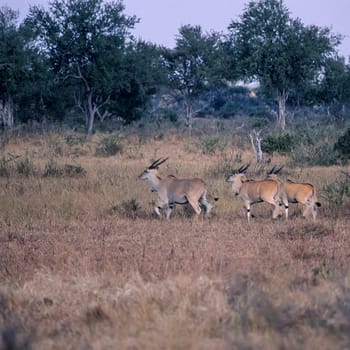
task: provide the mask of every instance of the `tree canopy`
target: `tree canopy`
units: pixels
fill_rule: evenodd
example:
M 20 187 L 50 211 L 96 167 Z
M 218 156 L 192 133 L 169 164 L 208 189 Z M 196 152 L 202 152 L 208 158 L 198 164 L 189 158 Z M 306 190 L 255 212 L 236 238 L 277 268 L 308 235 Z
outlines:
M 162 53 L 164 66 L 167 68 L 170 86 L 180 93 L 183 99 L 185 106 L 186 123 L 190 129 L 192 126 L 193 102 L 195 97 L 199 95 L 203 90 L 207 88 L 215 62 L 215 56 L 217 53 L 219 45 L 219 35 L 216 33 L 205 34 L 200 26 L 194 26 L 186 25 L 179 28 L 179 32 L 176 38 L 176 46 L 173 50 L 165 49 Z
M 298 19 L 293 19 L 282 0 L 267 0 L 249 1 L 239 19 L 229 24 L 227 33 L 207 32 L 199 25 L 184 25 L 179 28 L 174 48 L 159 47 L 155 44 L 135 39 L 131 32 L 140 19 L 125 14 L 125 7 L 122 0 L 107 2 L 103 0 L 52 0 L 47 9 L 40 6 L 32 6 L 29 13 L 22 23 L 18 24 L 18 13 L 8 7 L 0 7 L 0 125 L 10 129 L 15 121 L 22 122 L 36 120 L 58 121 L 85 127 L 88 134 L 108 120 L 129 123 L 142 117 L 153 110 L 149 106 L 150 97 L 160 91 L 171 92 L 176 98 L 176 114 L 183 112 L 186 125 L 191 129 L 196 112 L 214 113 L 218 116 L 232 117 L 232 110 L 247 112 L 247 104 L 255 105 L 245 89 L 246 99 L 240 98 L 239 102 L 233 100 L 233 90 L 237 80 L 258 80 L 260 84 L 259 96 L 263 95 L 269 99 L 268 105 L 260 98 L 260 103 L 270 110 L 271 102 L 277 106 L 278 124 L 283 130 L 286 126 L 287 103 L 309 104 L 346 105 L 350 98 L 349 67 L 343 58 L 337 56 L 336 48 L 342 37 L 332 33 L 328 27 L 322 28 L 314 25 L 306 26 Z M 218 95 L 220 101 L 211 108 L 214 97 Z M 218 111 L 223 105 L 226 113 Z
M 266 89 L 275 89 L 278 100 L 278 124 L 283 130 L 286 124 L 285 115 L 285 105 L 290 91 L 315 78 L 326 59 L 336 52 L 335 48 L 340 42 L 340 37 L 331 33 L 329 28 L 321 28 L 314 25 L 306 26 L 298 19 L 292 19 L 287 8 L 282 0 L 261 0 L 257 1 L 249 1 L 239 21 L 232 21 L 229 27 L 233 50 L 239 70 L 243 78 L 257 79 Z
M 85 113 L 87 133 L 92 134 L 94 122 L 96 116 L 103 119 L 109 113 L 108 104 L 112 96 L 116 96 L 115 91 L 120 91 L 128 88 L 128 81 L 125 76 L 125 67 L 127 63 L 125 55 L 125 49 L 128 43 L 132 39 L 130 31 L 138 20 L 135 16 L 127 16 L 123 14 L 124 6 L 122 2 L 113 2 L 107 3 L 100 0 L 67 0 L 63 1 L 53 0 L 48 11 L 38 6 L 32 7 L 26 23 L 33 27 L 37 36 L 37 46 L 48 55 L 53 71 L 63 80 L 73 80 L 75 104 Z

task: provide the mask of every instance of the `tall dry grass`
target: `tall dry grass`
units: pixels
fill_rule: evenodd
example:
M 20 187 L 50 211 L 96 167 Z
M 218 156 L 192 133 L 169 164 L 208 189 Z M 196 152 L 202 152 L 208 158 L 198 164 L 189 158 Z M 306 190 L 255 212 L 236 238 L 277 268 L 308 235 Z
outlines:
M 321 190 L 325 184 L 332 184 L 346 167 L 285 168 L 284 177 L 315 183 L 322 203 L 317 222 L 301 218 L 301 208 L 292 204 L 291 219 L 272 221 L 270 206 L 263 204 L 253 205 L 254 221 L 248 225 L 241 204 L 232 194 L 224 176 L 229 170 L 246 162 L 254 163 L 254 157 L 249 148 L 237 148 L 234 140 L 227 139 L 225 147 L 207 153 L 199 138 L 168 136 L 163 139 L 142 140 L 132 135 L 124 140 L 123 152 L 112 157 L 96 156 L 96 150 L 101 134 L 88 141 L 67 142 L 67 135 L 53 134 L 24 139 L 12 138 L 2 153 L 2 167 L 8 172 L 0 177 L 0 348 L 69 349 L 225 349 L 243 348 L 262 349 L 344 349 L 350 346 L 349 214 L 350 206 L 346 200 L 337 206 Z M 147 184 L 136 177 L 153 159 L 169 155 L 169 160 L 161 166 L 161 174 L 202 177 L 208 182 L 211 201 L 218 196 L 211 218 L 193 221 L 191 208 L 176 207 L 171 221 L 159 220 L 152 211 L 156 197 Z M 252 165 L 250 177 L 263 177 L 270 165 L 256 167 Z M 283 164 L 286 158 L 274 156 L 270 164 Z

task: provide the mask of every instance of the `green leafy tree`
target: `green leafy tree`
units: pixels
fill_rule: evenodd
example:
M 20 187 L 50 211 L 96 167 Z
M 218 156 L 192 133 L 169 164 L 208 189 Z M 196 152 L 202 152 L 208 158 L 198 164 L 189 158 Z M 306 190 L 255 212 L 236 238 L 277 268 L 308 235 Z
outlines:
M 185 121 L 190 130 L 192 129 L 193 117 L 193 104 L 196 97 L 207 88 L 211 76 L 210 73 L 215 61 L 215 57 L 219 44 L 219 35 L 215 33 L 205 34 L 200 26 L 183 25 L 179 30 L 176 40 L 176 45 L 174 49 L 164 49 L 162 54 L 164 66 L 167 68 L 169 82 L 170 86 L 176 90 L 180 95 L 184 103 L 185 109 Z
M 235 52 L 235 60 L 244 78 L 249 79 L 258 79 L 263 88 L 276 91 L 278 103 L 278 124 L 281 129 L 286 129 L 286 103 L 291 90 L 297 90 L 305 82 L 315 79 L 326 59 L 335 52 L 335 47 L 340 43 L 340 36 L 332 34 L 329 28 L 321 28 L 314 25 L 306 26 L 298 19 L 292 19 L 287 8 L 282 0 L 261 0 L 257 1 L 249 1 L 239 21 L 232 21 L 229 27 L 230 33 L 230 39 Z
M 337 151 L 341 154 L 343 158 L 349 160 L 350 158 L 350 128 L 348 128 L 344 134 L 345 135 L 340 136 L 336 143 L 335 142 L 334 149 Z
M 333 104 L 343 107 L 340 109 L 345 109 L 345 104 L 350 101 L 350 68 L 345 62 L 344 58 L 340 57 L 332 58 L 327 60 L 321 78 L 319 89 L 319 99 L 329 104 Z
M 75 104 L 85 114 L 87 134 L 92 134 L 96 116 L 102 120 L 110 115 L 110 106 L 111 98 L 119 96 L 115 91 L 121 91 L 128 88 L 127 70 L 125 68 L 127 63 L 125 54 L 126 46 L 132 39 L 130 31 L 138 21 L 135 16 L 127 16 L 123 14 L 124 8 L 122 1 L 112 2 L 105 2 L 101 0 L 52 0 L 48 11 L 38 6 L 31 7 L 29 15 L 26 20 L 27 24 L 32 26 L 37 35 L 37 47 L 48 55 L 53 72 L 69 85 L 74 87 L 74 96 Z
M 123 89 L 115 92 L 117 94 L 116 98 L 112 98 L 111 105 L 111 112 L 119 116 L 127 123 L 129 123 L 140 118 L 145 111 L 150 97 L 155 94 L 158 88 L 166 83 L 166 72 L 164 68 L 161 64 L 159 47 L 151 43 L 140 40 L 140 41 L 130 43 L 126 49 L 125 79 L 128 83 Z
M 0 125 L 6 129 L 14 127 L 16 106 L 21 95 L 24 92 L 23 87 L 33 74 L 33 60 L 32 51 L 27 45 L 25 32 L 18 25 L 18 12 L 6 6 L 0 8 Z

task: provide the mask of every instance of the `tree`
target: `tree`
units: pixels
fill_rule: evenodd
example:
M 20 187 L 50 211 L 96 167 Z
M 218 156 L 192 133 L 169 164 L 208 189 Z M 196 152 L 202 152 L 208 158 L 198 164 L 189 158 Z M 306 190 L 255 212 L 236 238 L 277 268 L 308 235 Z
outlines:
M 23 83 L 30 73 L 31 69 L 29 49 L 27 49 L 26 44 L 25 37 L 17 24 L 19 13 L 5 6 L 0 8 L 0 124 L 3 128 L 8 129 L 14 126 L 15 101 L 19 94 Z
M 127 44 L 133 40 L 130 31 L 138 21 L 135 16 L 127 16 L 123 14 L 124 6 L 122 1 L 111 2 L 107 3 L 102 0 L 52 0 L 48 11 L 38 6 L 31 7 L 29 15 L 26 20 L 27 24 L 32 26 L 37 35 L 37 47 L 47 54 L 50 60 L 53 72 L 63 80 L 75 86 L 74 92 L 75 104 L 84 113 L 86 120 L 86 128 L 88 135 L 92 134 L 96 116 L 102 120 L 111 113 L 109 109 L 112 96 L 117 97 L 116 91 L 127 89 L 129 82 L 126 75 L 126 57 L 125 52 Z
M 193 120 L 193 106 L 194 98 L 200 94 L 208 85 L 211 69 L 215 61 L 215 53 L 218 47 L 219 37 L 217 33 L 204 34 L 200 26 L 185 25 L 180 27 L 178 35 L 176 39 L 176 45 L 174 49 L 164 49 L 162 55 L 164 64 L 167 69 L 170 86 L 176 90 L 182 98 L 185 106 L 185 118 L 186 124 L 191 132 Z
M 345 62 L 344 58 L 337 57 L 335 58 L 331 58 L 326 61 L 321 77 L 319 87 L 319 98 L 324 102 L 340 106 L 343 111 L 344 109 L 345 103 L 350 102 L 350 68 Z
M 313 25 L 309 26 L 304 26 L 299 19 L 292 19 L 282 0 L 261 0 L 249 2 L 240 18 L 240 21 L 232 21 L 229 27 L 230 37 L 235 55 L 235 59 L 244 78 L 249 79 L 257 79 L 265 89 L 272 89 L 276 91 L 278 103 L 278 124 L 281 129 L 285 129 L 286 123 L 286 104 L 289 93 L 292 89 L 298 89 L 300 85 L 315 78 L 323 65 L 325 59 L 335 52 L 335 48 L 340 42 L 340 36 L 332 34 L 329 28 L 321 28 Z
M 128 83 L 123 89 L 112 92 L 111 107 L 111 111 L 122 118 L 127 124 L 140 118 L 144 112 L 151 95 L 155 93 L 159 87 L 166 83 L 166 73 L 160 59 L 160 48 L 153 44 L 139 40 L 140 41 L 130 43 L 126 49 L 125 79 Z M 112 93 L 116 94 L 115 98 Z

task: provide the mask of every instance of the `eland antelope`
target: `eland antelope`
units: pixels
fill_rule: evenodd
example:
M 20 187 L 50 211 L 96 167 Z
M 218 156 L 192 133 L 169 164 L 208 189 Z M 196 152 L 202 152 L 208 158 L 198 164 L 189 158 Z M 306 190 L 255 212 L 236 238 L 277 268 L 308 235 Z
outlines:
M 158 173 L 159 166 L 165 162 L 168 158 L 164 159 L 160 158 L 155 161 L 139 175 L 139 179 L 148 180 L 152 188 L 152 192 L 156 192 L 158 196 L 158 201 L 155 207 L 155 211 L 159 217 L 162 217 L 162 210 L 166 209 L 166 218 L 169 219 L 172 210 L 175 204 L 185 204 L 189 203 L 192 207 L 197 215 L 198 217 L 201 212 L 201 204 L 205 209 L 207 215 L 212 210 L 212 205 L 206 200 L 207 190 L 207 185 L 201 178 L 177 178 L 173 175 L 169 175 L 162 179 Z
M 246 208 L 248 222 L 250 221 L 251 215 L 250 209 L 251 205 L 257 203 L 261 202 L 265 202 L 270 203 L 273 207 L 273 219 L 275 219 L 279 216 L 281 203 L 280 200 L 280 193 L 281 187 L 279 182 L 275 180 L 271 179 L 261 180 L 262 181 L 248 180 L 246 177 L 245 173 L 250 164 L 244 165 L 238 169 L 233 171 L 233 173 L 229 178 L 228 176 L 227 182 L 232 182 L 232 189 L 235 195 L 241 198 L 244 204 L 245 210 Z
M 317 199 L 316 191 L 315 186 L 309 183 L 296 183 L 291 180 L 287 179 L 285 182 L 281 182 L 282 186 L 282 195 L 281 200 L 286 197 L 287 203 L 298 203 L 303 204 L 303 217 L 305 217 L 309 214 L 310 210 L 314 221 L 316 220 L 317 212 L 317 207 L 321 207 L 321 203 Z M 277 174 L 280 172 L 283 166 L 279 168 L 273 167 L 271 171 L 267 175 L 267 179 L 273 179 L 277 181 L 280 181 Z M 286 211 L 288 211 L 288 204 L 287 204 Z

